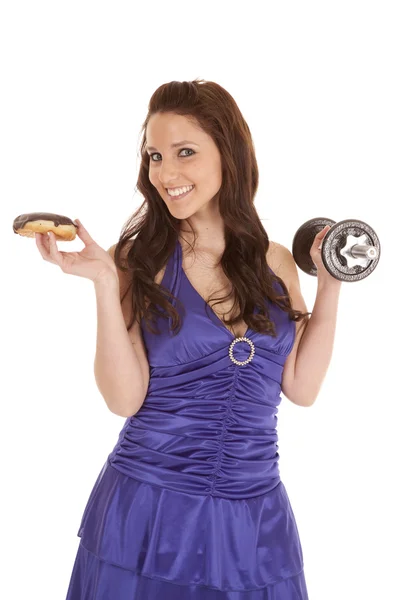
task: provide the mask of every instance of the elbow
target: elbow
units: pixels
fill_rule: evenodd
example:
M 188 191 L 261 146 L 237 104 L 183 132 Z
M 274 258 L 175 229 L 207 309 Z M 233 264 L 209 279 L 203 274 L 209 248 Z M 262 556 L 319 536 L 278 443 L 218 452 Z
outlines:
M 307 399 L 305 402 L 304 400 L 302 404 L 299 405 L 308 408 L 312 406 L 315 402 L 316 399 Z
M 302 407 L 310 407 L 314 404 L 318 397 L 320 389 L 320 385 L 318 388 L 307 385 L 302 385 L 298 382 L 293 381 L 288 386 L 286 381 L 282 386 L 282 391 L 286 398 L 296 405 Z
M 114 415 L 115 414 L 124 418 L 129 418 L 135 416 L 140 409 L 144 402 L 144 398 L 139 402 L 136 401 L 132 406 L 131 404 L 126 406 L 120 407 L 117 409 L 113 409 L 109 407 L 111 411 Z
M 318 393 L 316 396 L 312 395 L 307 395 L 307 396 L 300 399 L 299 398 L 298 405 L 300 406 L 308 408 L 314 405 L 315 402 L 318 396 Z
M 121 402 L 121 398 L 119 398 L 113 402 L 106 401 L 107 406 L 111 413 L 124 418 L 128 418 L 134 416 L 140 409 L 144 402 L 145 397 L 140 397 L 129 401 Z
M 302 407 L 311 407 L 315 402 L 318 397 L 311 394 L 301 395 L 301 396 L 297 393 L 286 392 L 282 389 L 284 394 L 287 399 L 297 406 Z
M 135 413 L 131 414 L 130 412 L 116 411 L 111 410 L 112 413 L 116 415 L 126 419 L 129 418 L 133 417 Z
M 130 409 L 131 410 L 127 409 L 126 410 L 122 409 L 115 409 L 108 406 L 108 407 L 110 411 L 111 412 L 116 415 L 124 418 L 128 418 L 132 417 L 137 413 L 140 408 L 140 407 L 134 410 Z
M 294 398 L 293 402 L 299 406 L 307 408 L 312 407 L 315 402 L 318 396 L 318 393 L 317 395 L 308 393 L 304 397 L 304 395 L 300 397 L 294 397 Z
M 302 407 L 310 407 L 314 404 L 315 400 L 315 399 L 306 398 L 306 399 L 303 398 L 299 399 L 301 398 L 289 397 L 291 398 L 287 398 L 296 405 Z

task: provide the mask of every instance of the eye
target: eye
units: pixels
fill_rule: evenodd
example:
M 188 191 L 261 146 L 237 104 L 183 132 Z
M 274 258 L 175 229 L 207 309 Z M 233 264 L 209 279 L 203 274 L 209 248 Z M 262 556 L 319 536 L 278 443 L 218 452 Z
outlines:
M 183 157 L 188 157 L 193 155 L 196 153 L 191 149 L 187 148 L 183 148 L 181 151 L 181 152 L 186 151 L 188 151 L 192 153 L 193 154 L 190 154 Z M 153 159 L 154 155 L 160 154 L 156 152 L 149 155 L 151 160 L 150 162 L 160 162 L 159 160 L 155 160 Z

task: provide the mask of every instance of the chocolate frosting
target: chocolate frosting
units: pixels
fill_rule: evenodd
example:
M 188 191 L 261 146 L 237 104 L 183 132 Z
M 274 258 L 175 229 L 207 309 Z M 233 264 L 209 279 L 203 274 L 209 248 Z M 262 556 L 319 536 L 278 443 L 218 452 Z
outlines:
M 13 224 L 13 229 L 14 233 L 18 233 L 17 230 L 21 229 L 25 226 L 27 222 L 32 221 L 43 220 L 52 221 L 57 228 L 60 225 L 73 225 L 78 228 L 76 224 L 69 218 L 65 216 L 52 213 L 40 212 L 35 212 L 31 213 L 22 214 L 15 218 Z

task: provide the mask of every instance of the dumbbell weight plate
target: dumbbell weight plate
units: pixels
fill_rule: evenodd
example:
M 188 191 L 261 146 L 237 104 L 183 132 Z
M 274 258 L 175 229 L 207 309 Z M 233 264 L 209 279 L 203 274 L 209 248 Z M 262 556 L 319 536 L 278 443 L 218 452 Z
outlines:
M 333 226 L 337 223 L 331 219 L 323 218 L 313 218 L 303 224 L 297 231 L 293 239 L 292 248 L 292 254 L 297 265 L 306 273 L 310 275 L 317 276 L 317 269 L 312 260 L 310 254 L 310 250 L 316 235 L 327 225 Z
M 380 243 L 377 235 L 373 229 L 366 223 L 362 221 L 353 219 L 340 221 L 336 223 L 329 229 L 324 238 L 321 249 L 321 257 L 325 267 L 332 276 L 341 281 L 358 281 L 368 276 L 376 267 L 379 261 L 380 255 Z M 376 257 L 372 259 L 352 259 L 348 260 L 341 252 L 346 246 L 351 247 L 356 244 L 374 246 L 376 254 Z

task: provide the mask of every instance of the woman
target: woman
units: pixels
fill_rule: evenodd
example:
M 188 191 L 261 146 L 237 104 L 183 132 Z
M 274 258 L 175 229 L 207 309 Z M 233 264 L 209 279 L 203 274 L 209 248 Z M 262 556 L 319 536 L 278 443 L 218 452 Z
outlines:
M 66 600 L 144 599 L 233 600 L 303 600 L 308 599 L 300 538 L 292 508 L 279 474 L 276 423 L 280 393 L 299 406 L 312 406 L 327 370 L 332 350 L 340 282 L 330 276 L 322 264 L 319 247 L 328 228 L 317 234 L 310 253 L 318 269 L 318 292 L 311 319 L 301 293 L 297 269 L 289 249 L 269 240 L 253 205 L 258 183 L 258 170 L 250 131 L 233 98 L 217 83 L 196 80 L 163 84 L 152 96 L 144 125 L 138 188 L 145 201 L 125 226 L 118 243 L 106 252 L 96 244 L 79 221 L 78 235 L 86 245 L 80 253 L 59 253 L 54 237 L 36 240 L 42 256 L 60 266 L 64 272 L 92 279 L 95 286 L 98 320 L 95 372 L 97 385 L 111 411 L 127 418 L 118 440 L 99 475 L 85 509 L 78 533 L 81 537 Z

